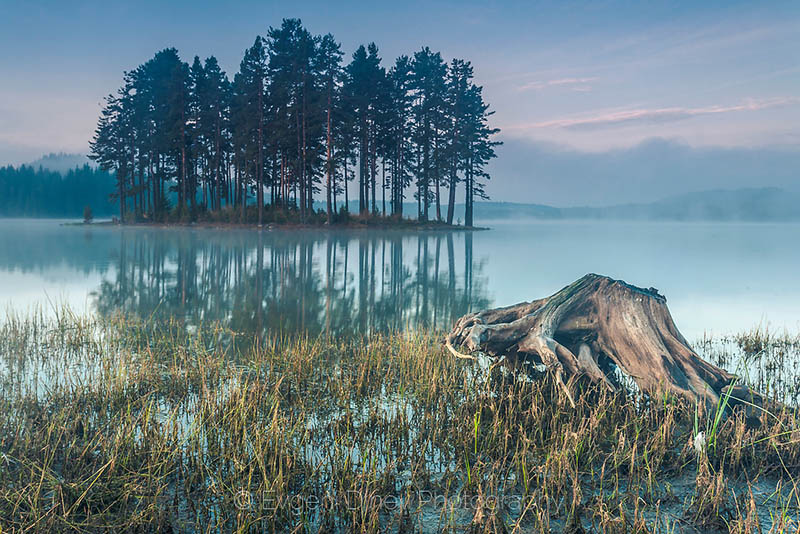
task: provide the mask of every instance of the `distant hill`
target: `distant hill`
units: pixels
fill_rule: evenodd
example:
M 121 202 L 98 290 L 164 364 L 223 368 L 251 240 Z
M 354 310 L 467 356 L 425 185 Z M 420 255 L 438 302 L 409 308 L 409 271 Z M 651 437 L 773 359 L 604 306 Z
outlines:
M 503 202 L 484 201 L 475 203 L 475 210 L 474 217 L 478 220 L 527 218 L 540 218 L 544 219 L 557 218 L 563 218 L 561 209 L 544 205 Z M 404 217 L 417 218 L 418 205 L 414 202 L 404 202 L 403 207 Z M 454 222 L 463 223 L 465 209 L 463 203 L 456 203 L 454 213 Z M 349 209 L 351 213 L 358 213 L 358 201 L 351 201 L 349 203 Z M 429 218 L 436 219 L 436 206 L 432 204 L 429 208 Z M 314 204 L 315 209 L 324 210 L 327 204 L 317 200 Z M 443 219 L 447 215 L 447 204 L 443 204 L 441 208 Z M 382 203 L 378 200 L 378 211 L 382 211 Z M 391 208 L 387 202 L 387 211 Z
M 94 162 L 89 159 L 86 155 L 79 154 L 57 153 L 51 153 L 40 158 L 28 164 L 35 169 L 42 167 L 43 169 L 64 174 L 78 167 L 82 167 L 87 164 L 95 166 Z
M 83 216 L 84 206 L 90 206 L 96 217 L 106 217 L 116 215 L 118 211 L 117 203 L 108 196 L 114 191 L 116 181 L 114 175 L 87 165 L 72 169 L 64 173 L 40 167 L 24 165 L 17 168 L 9 166 L 0 168 L 0 217 L 58 217 L 79 218 Z
M 532 219 L 552 220 L 563 219 L 650 220 L 689 221 L 761 221 L 765 222 L 800 221 L 800 194 L 773 187 L 767 188 L 747 188 L 732 190 L 713 190 L 684 194 L 648 203 L 624 204 L 605 207 L 585 207 L 561 208 L 538 204 L 489 201 L 475 202 L 475 224 L 495 220 Z M 405 202 L 404 213 L 406 217 L 415 217 L 417 213 L 417 204 Z M 464 203 L 457 203 L 454 218 L 461 223 L 464 217 Z M 357 202 L 350 201 L 351 214 L 358 211 Z M 436 217 L 435 206 L 430 206 L 429 212 L 431 219 Z M 325 203 L 315 202 L 315 209 L 324 209 Z M 442 205 L 442 215 L 446 215 L 446 206 Z
M 648 203 L 627 204 L 604 207 L 588 207 L 558 208 L 544 205 L 502 202 L 475 202 L 475 221 L 501 220 L 527 218 L 550 220 L 555 219 L 660 220 L 683 221 L 761 221 L 765 222 L 800 221 L 800 193 L 789 192 L 779 188 L 745 188 L 733 190 L 714 190 L 684 194 Z M 463 205 L 457 205 L 456 214 L 463 215 Z
M 560 210 L 562 218 L 582 218 L 695 221 L 800 221 L 800 193 L 792 193 L 779 188 L 744 188 L 735 190 L 714 190 L 685 194 L 650 203 L 621 205 L 602 208 L 566 208 Z
M 477 222 L 489 220 L 506 219 L 524 219 L 528 218 L 541 219 L 559 219 L 564 218 L 563 209 L 540 204 L 532 204 L 505 202 L 484 201 L 478 202 L 476 201 L 474 207 L 474 217 Z M 464 204 L 457 204 L 455 212 L 457 217 L 463 218 L 464 210 Z
M 476 202 L 474 217 L 477 225 L 494 220 L 536 219 L 547 220 L 572 219 L 695 221 L 756 221 L 769 222 L 800 221 L 800 194 L 775 187 L 759 188 L 719 189 L 683 194 L 647 203 L 633 203 L 599 207 L 580 207 L 562 208 L 539 204 L 489 201 Z M 97 171 L 96 166 L 83 154 L 52 153 L 28 164 L 29 170 L 4 168 L 0 181 L 0 216 L 75 216 L 86 203 L 92 204 L 96 215 L 116 214 L 115 203 L 106 200 L 115 187 L 112 175 Z M 416 217 L 418 207 L 416 201 L 407 202 L 403 206 L 405 217 Z M 464 203 L 456 203 L 454 222 L 464 223 Z M 358 213 L 358 200 L 350 200 L 350 213 Z M 436 208 L 433 204 L 429 209 L 429 218 L 436 219 Z M 325 203 L 317 200 L 314 204 L 315 209 L 325 210 Z M 54 180 L 47 172 L 61 174 L 63 180 Z M 442 217 L 446 216 L 447 206 L 441 205 Z M 44 200 L 46 195 L 55 195 L 52 200 Z M 81 168 L 88 163 L 93 168 L 86 170 Z M 378 199 L 378 210 L 382 210 L 382 201 Z M 45 173 L 37 172 L 40 166 Z M 61 207 L 62 202 L 70 207 Z M 20 173 L 26 173 L 23 180 Z

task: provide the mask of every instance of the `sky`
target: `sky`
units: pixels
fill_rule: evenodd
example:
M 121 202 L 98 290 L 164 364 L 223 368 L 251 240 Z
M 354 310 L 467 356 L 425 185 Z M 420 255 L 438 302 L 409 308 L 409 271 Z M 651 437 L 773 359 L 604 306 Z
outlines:
M 491 166 L 492 179 L 487 191 L 493 199 L 561 205 L 605 205 L 719 187 L 778 186 L 800 191 L 800 2 L 568 2 L 412 1 L 396 2 L 208 2 L 181 0 L 166 2 L 37 1 L 0 0 L 0 165 L 26 163 L 50 152 L 86 153 L 104 96 L 120 86 L 123 71 L 132 69 L 164 47 L 177 47 L 185 61 L 214 54 L 232 78 L 247 46 L 283 18 L 300 17 L 313 34 L 333 33 L 349 56 L 360 43 L 376 42 L 387 67 L 399 54 L 410 54 L 424 46 L 473 62 L 476 78 L 494 112 L 490 123 L 501 129 L 497 160 Z

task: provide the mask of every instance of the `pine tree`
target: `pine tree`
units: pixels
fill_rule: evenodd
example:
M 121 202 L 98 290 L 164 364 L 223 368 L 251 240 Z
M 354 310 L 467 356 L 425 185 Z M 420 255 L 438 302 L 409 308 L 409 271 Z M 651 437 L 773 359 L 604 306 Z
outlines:
M 326 208 L 328 225 L 332 223 L 332 211 L 333 195 L 335 187 L 334 182 L 335 166 L 334 155 L 334 124 L 336 111 L 339 106 L 339 86 L 341 82 L 342 73 L 341 64 L 343 55 L 340 45 L 330 33 L 321 38 L 317 53 L 317 58 L 324 94 L 324 98 L 326 150 L 325 166 L 326 182 Z
M 123 222 L 127 222 L 126 198 L 128 193 L 127 181 L 129 172 L 127 167 L 129 159 L 126 145 L 123 125 L 124 117 L 122 110 L 121 100 L 113 95 L 109 95 L 102 110 L 94 136 L 90 144 L 91 153 L 89 157 L 98 163 L 102 170 L 115 172 L 117 183 L 117 192 L 115 196 L 119 199 L 120 211 L 120 218 Z
M 248 92 L 244 74 L 240 72 L 235 75 L 231 88 L 231 105 L 230 109 L 231 123 L 230 130 L 231 148 L 235 177 L 235 199 L 234 204 L 239 206 L 240 221 L 245 222 L 246 216 L 247 194 L 249 179 L 247 160 L 251 157 L 248 151 L 252 146 L 252 139 L 249 122 L 250 121 Z
M 206 144 L 208 179 L 211 183 L 213 194 L 213 202 L 212 209 L 220 210 L 223 197 L 230 204 L 229 194 L 223 182 L 224 174 L 223 166 L 227 145 L 225 137 L 228 126 L 230 103 L 230 84 L 225 73 L 221 69 L 215 57 L 211 56 L 205 60 L 204 70 L 205 80 L 204 92 L 199 96 L 200 106 L 200 129 Z
M 388 74 L 389 82 L 389 140 L 392 146 L 388 155 L 391 159 L 390 168 L 391 214 L 402 217 L 403 212 L 404 190 L 410 184 L 411 178 L 407 161 L 409 149 L 410 111 L 412 102 L 411 87 L 412 64 L 408 56 L 403 55 L 398 58 Z
M 161 220 L 171 217 L 196 217 L 198 197 L 202 197 L 203 208 L 212 212 L 223 210 L 223 203 L 238 208 L 241 220 L 245 221 L 249 195 L 255 195 L 259 224 L 263 224 L 267 187 L 272 208 L 297 209 L 303 222 L 313 214 L 314 198 L 323 188 L 328 222 L 333 222 L 338 195 L 343 194 L 345 206 L 349 208 L 349 181 L 357 180 L 359 212 L 402 217 L 406 190 L 415 183 L 419 220 L 430 220 L 429 206 L 436 204 L 436 220 L 442 220 L 442 188 L 448 188 L 446 222 L 453 223 L 457 187 L 464 183 L 467 225 L 472 225 L 474 198 L 485 196 L 486 165 L 495 155 L 495 130 L 488 126 L 489 111 L 480 88 L 474 85 L 471 64 L 460 59 L 445 65 L 440 54 L 423 47 L 412 57 L 400 56 L 388 72 L 382 65 L 377 45 L 358 46 L 349 64 L 343 69 L 341 48 L 332 35 L 313 36 L 298 19 L 286 19 L 247 49 L 231 84 L 213 56 L 202 62 L 195 56 L 190 68 L 173 48 L 163 49 L 137 68 L 125 73 L 121 89 L 106 100 L 91 145 L 93 158 L 117 176 L 115 197 L 119 199 L 120 216 Z M 169 213 L 171 200 L 177 198 L 176 214 Z
M 195 56 L 192 64 L 189 69 L 189 100 L 187 126 L 187 138 L 190 182 L 199 185 L 202 191 L 202 205 L 207 208 L 208 202 L 206 169 L 208 164 L 209 150 L 207 138 L 201 124 L 201 115 L 207 89 L 207 83 L 205 71 L 199 57 Z
M 446 163 L 449 195 L 448 200 L 447 223 L 452 224 L 454 216 L 456 193 L 456 188 L 459 181 L 458 174 L 464 167 L 464 162 L 468 160 L 467 147 L 464 139 L 467 116 L 468 93 L 473 75 L 471 64 L 462 60 L 454 59 L 448 68 L 447 81 L 447 118 L 449 134 L 449 143 L 447 148 Z
M 414 54 L 412 84 L 414 96 L 414 141 L 417 146 L 417 160 L 415 166 L 418 187 L 417 196 L 419 203 L 419 219 L 425 221 L 429 220 L 429 205 L 435 200 L 438 207 L 438 189 L 440 165 L 444 152 L 441 141 L 441 123 L 444 115 L 446 86 L 445 81 L 446 66 L 439 53 L 434 53 L 427 47 Z M 433 185 L 434 191 L 430 191 Z
M 313 197 L 318 179 L 316 168 L 322 151 L 321 144 L 323 117 L 323 95 L 318 83 L 320 77 L 318 69 L 322 66 L 316 61 L 318 38 L 314 38 L 303 26 L 299 19 L 284 19 L 280 28 L 269 28 L 270 58 L 269 66 L 271 83 L 270 91 L 274 99 L 281 126 L 278 142 L 282 147 L 294 180 L 293 184 L 298 191 L 295 195 L 302 220 L 306 219 L 308 213 L 313 207 Z
M 253 175 L 258 213 L 258 224 L 263 225 L 264 194 L 264 170 L 265 114 L 266 102 L 265 87 L 267 71 L 267 57 L 263 39 L 259 36 L 255 41 L 252 47 L 247 50 L 240 66 L 241 79 L 245 108 L 237 118 L 245 122 L 245 129 L 249 134 L 245 151 L 245 158 L 254 160 L 254 170 Z
M 465 223 L 466 227 L 472 227 L 474 222 L 474 197 L 488 199 L 481 179 L 489 180 L 489 176 L 485 169 L 485 165 L 496 156 L 494 148 L 502 143 L 491 139 L 500 130 L 488 127 L 488 118 L 494 113 L 489 111 L 489 105 L 484 102 L 482 95 L 482 87 L 471 84 L 466 94 L 464 134 L 465 150 Z
M 366 47 L 362 45 L 357 49 L 350 64 L 346 67 L 347 75 L 346 93 L 354 116 L 355 131 L 358 138 L 359 192 L 359 212 L 365 215 L 370 209 L 370 190 L 372 194 L 372 212 L 375 208 L 376 106 L 379 100 L 379 91 L 386 73 L 380 66 L 377 46 L 372 43 Z

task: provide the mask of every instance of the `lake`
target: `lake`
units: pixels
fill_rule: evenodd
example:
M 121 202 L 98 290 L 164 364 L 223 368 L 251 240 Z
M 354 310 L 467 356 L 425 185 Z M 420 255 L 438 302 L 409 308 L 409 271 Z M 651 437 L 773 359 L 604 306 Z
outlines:
M 61 226 L 63 221 L 0 219 L 0 305 L 22 312 L 39 307 L 48 313 L 64 303 L 77 312 L 112 314 L 120 310 L 146 317 L 178 316 L 191 325 L 218 320 L 239 331 L 364 333 L 410 327 L 449 327 L 456 318 L 469 311 L 548 296 L 588 272 L 604 274 L 640 286 L 657 288 L 664 294 L 679 329 L 693 342 L 708 333 L 720 335 L 761 327 L 796 332 L 800 327 L 800 249 L 796 246 L 800 224 L 569 221 L 480 221 L 491 230 L 474 232 L 342 230 L 276 230 Z

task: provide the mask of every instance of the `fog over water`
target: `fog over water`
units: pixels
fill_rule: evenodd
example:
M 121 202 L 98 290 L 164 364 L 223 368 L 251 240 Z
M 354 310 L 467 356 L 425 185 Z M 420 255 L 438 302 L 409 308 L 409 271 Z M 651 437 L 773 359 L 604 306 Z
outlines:
M 491 231 L 448 232 L 181 229 L 62 226 L 54 220 L 0 220 L 0 304 L 21 312 L 39 306 L 46 310 L 65 302 L 77 311 L 110 314 L 120 310 L 146 317 L 176 315 L 191 324 L 218 320 L 238 330 L 330 332 L 339 334 L 411 327 L 449 327 L 456 318 L 469 311 L 548 296 L 588 272 L 604 274 L 640 286 L 657 288 L 665 295 L 677 325 L 690 341 L 706 333 L 735 333 L 761 325 L 793 331 L 800 329 L 800 285 L 796 276 L 800 253 L 795 245 L 800 224 L 588 221 L 486 221 Z
M 774 187 L 800 194 L 800 146 L 719 147 L 695 147 L 675 139 L 652 138 L 629 147 L 603 151 L 583 151 L 552 143 L 506 138 L 490 168 L 492 179 L 486 188 L 493 199 L 536 203 L 559 207 L 593 206 L 601 207 L 632 203 L 651 203 L 680 195 L 714 190 Z

